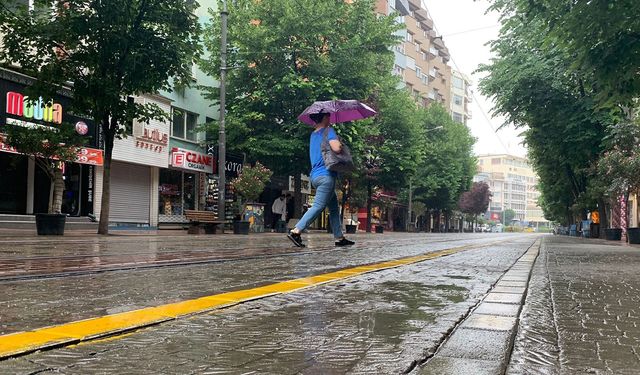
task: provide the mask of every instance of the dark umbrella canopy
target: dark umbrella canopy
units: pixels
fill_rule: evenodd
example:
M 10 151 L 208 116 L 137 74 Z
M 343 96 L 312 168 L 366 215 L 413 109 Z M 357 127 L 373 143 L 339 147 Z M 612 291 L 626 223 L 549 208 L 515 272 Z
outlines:
M 356 100 L 332 100 L 330 101 L 318 101 L 309 106 L 298 118 L 302 122 L 309 125 L 315 125 L 315 123 L 310 117 L 311 114 L 322 113 L 330 113 L 330 123 L 334 124 L 339 123 L 364 119 L 376 115 L 376 111 L 370 107 Z

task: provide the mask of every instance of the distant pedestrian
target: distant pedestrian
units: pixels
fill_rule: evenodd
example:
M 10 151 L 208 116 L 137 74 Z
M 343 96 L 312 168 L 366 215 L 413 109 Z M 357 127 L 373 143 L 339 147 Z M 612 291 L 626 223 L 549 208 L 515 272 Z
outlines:
M 284 221 L 286 218 L 286 205 L 285 194 L 281 194 L 279 198 L 274 201 L 271 208 L 272 212 L 272 227 L 275 231 L 278 220 L 279 221 Z
M 337 174 L 328 170 L 325 165 L 322 153 L 322 144 L 325 131 L 327 134 L 327 139 L 330 147 L 336 153 L 342 152 L 342 145 L 336 134 L 334 129 L 330 126 L 330 115 L 327 113 L 312 113 L 310 116 L 314 123 L 314 130 L 310 137 L 310 158 L 312 170 L 310 176 L 313 187 L 316 189 L 316 193 L 313 205 L 304 215 L 292 230 L 288 233 L 288 237 L 296 246 L 301 247 L 305 246 L 302 241 L 301 234 L 320 214 L 327 206 L 329 209 L 332 232 L 336 240 L 335 246 L 345 246 L 354 245 L 353 241 L 348 240 L 343 236 L 342 225 L 335 188 Z
M 290 219 L 292 219 L 294 214 L 295 206 L 295 201 L 293 197 L 290 193 L 286 193 L 286 220 L 284 220 L 288 223 Z

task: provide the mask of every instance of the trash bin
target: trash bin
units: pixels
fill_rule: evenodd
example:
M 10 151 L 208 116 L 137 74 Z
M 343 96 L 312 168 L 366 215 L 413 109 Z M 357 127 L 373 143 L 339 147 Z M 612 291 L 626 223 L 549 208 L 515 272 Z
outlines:
M 599 238 L 600 236 L 600 224 L 596 224 L 592 223 L 590 226 L 590 230 L 591 238 Z
M 590 224 L 591 226 L 591 220 L 586 220 L 582 221 L 582 237 L 585 238 L 590 238 L 591 236 L 591 229 Z
M 575 237 L 577 237 L 577 226 L 576 224 L 572 224 L 570 227 L 569 231 L 569 235 Z

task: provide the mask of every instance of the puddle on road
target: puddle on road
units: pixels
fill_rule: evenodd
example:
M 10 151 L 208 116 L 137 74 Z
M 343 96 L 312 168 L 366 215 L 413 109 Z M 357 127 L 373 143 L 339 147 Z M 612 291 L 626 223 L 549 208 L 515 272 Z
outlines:
M 375 291 L 368 292 L 366 297 L 375 302 L 376 309 L 360 312 L 359 327 L 372 336 L 394 345 L 399 345 L 402 341 L 403 335 L 421 331 L 425 325 L 432 325 L 436 323 L 440 310 L 447 305 L 464 301 L 468 296 L 469 291 L 465 288 L 456 285 L 444 284 L 431 285 L 415 282 L 388 281 L 379 284 Z

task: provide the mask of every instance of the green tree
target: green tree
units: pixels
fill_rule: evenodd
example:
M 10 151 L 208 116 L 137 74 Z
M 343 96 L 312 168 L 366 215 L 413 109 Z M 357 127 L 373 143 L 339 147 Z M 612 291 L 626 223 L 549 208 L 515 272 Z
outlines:
M 511 225 L 511 223 L 516 216 L 516 212 L 515 211 L 511 209 L 508 209 L 503 212 L 505 222 L 505 225 Z
M 0 34 L 12 36 L 4 39 L 0 52 L 0 61 L 18 64 L 22 71 L 37 78 L 40 91 L 51 97 L 60 83 L 73 82 L 71 88 L 74 97 L 73 110 L 90 114 L 100 126 L 104 142 L 105 157 L 99 233 L 107 235 L 110 203 L 110 173 L 114 139 L 127 135 L 127 127 L 133 120 L 148 121 L 153 118 L 164 119 L 166 115 L 157 105 L 136 103 L 127 99 L 131 96 L 172 89 L 173 85 L 184 85 L 191 81 L 191 69 L 194 56 L 199 53 L 199 25 L 194 12 L 198 5 L 196 1 L 178 0 L 112 0 L 108 1 L 68 0 L 57 2 L 52 9 L 50 0 L 36 0 L 36 11 L 21 10 L 16 12 L 4 6 L 0 6 Z
M 523 133 L 529 152 L 529 156 L 540 179 L 539 189 L 543 197 L 541 204 L 547 218 L 565 223 L 573 222 L 575 216 L 582 216 L 597 205 L 602 209 L 604 197 L 589 190 L 595 173 L 593 167 L 603 151 L 602 139 L 606 136 L 607 125 L 612 121 L 610 112 L 602 110 L 596 99 L 601 91 L 593 82 L 593 76 L 587 72 L 576 72 L 572 70 L 573 59 L 562 50 L 545 48 L 545 25 L 536 19 L 531 20 L 506 13 L 503 19 L 503 25 L 499 40 L 493 42 L 492 47 L 497 56 L 490 65 L 479 68 L 490 74 L 480 82 L 480 91 L 495 99 L 495 112 L 507 117 L 508 122 L 525 129 Z M 604 209 L 600 216 L 605 218 Z
M 580 75 L 587 74 L 591 77 L 590 82 L 598 88 L 596 98 L 599 103 L 608 107 L 629 106 L 640 94 L 640 17 L 640 2 L 633 0 L 598 0 L 586 1 L 564 0 L 544 0 L 540 1 L 520 0 L 494 0 L 493 8 L 505 15 L 507 23 L 524 26 L 535 21 L 539 26 L 534 29 L 532 34 L 541 34 L 543 38 L 539 47 L 549 51 L 559 50 L 572 58 L 566 72 Z
M 384 85 L 390 74 L 393 63 L 393 54 L 390 49 L 399 39 L 393 33 L 399 28 L 393 17 L 379 16 L 374 12 L 375 0 L 364 0 L 352 2 L 325 0 L 239 0 L 229 6 L 229 65 L 234 67 L 228 71 L 227 138 L 230 151 L 245 152 L 251 160 L 261 160 L 278 174 L 296 176 L 296 202 L 301 202 L 299 174 L 308 171 L 308 139 L 311 129 L 297 120 L 297 116 L 315 100 L 346 99 L 366 100 Z M 212 56 L 201 63 L 203 70 L 213 76 L 218 76 L 220 67 L 220 23 L 214 18 L 205 35 L 205 46 Z M 360 121 L 355 123 L 338 127 L 338 132 L 351 147 L 356 158 L 361 157 L 365 138 L 371 134 L 371 121 Z M 211 100 L 218 100 L 218 91 L 214 88 L 209 88 Z M 215 139 L 215 125 L 211 130 Z
M 430 209 L 435 211 L 437 218 L 441 213 L 445 213 L 445 221 L 448 225 L 450 215 L 457 206 L 461 194 L 470 188 L 473 176 L 476 171 L 476 160 L 473 154 L 473 146 L 476 140 L 471 134 L 469 129 L 463 124 L 452 120 L 448 112 L 440 105 L 434 104 L 422 111 L 422 128 L 423 156 L 419 163 L 415 179 L 415 199 L 422 202 Z

